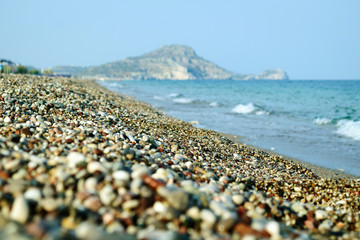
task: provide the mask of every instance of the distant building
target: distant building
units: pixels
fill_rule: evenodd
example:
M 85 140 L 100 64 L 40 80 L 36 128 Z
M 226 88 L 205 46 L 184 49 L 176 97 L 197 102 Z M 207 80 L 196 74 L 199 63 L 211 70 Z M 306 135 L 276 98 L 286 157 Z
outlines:
M 20 64 L 12 62 L 11 60 L 4 59 L 0 59 L 0 72 L 10 73 L 15 72 L 16 72 L 17 68 Z

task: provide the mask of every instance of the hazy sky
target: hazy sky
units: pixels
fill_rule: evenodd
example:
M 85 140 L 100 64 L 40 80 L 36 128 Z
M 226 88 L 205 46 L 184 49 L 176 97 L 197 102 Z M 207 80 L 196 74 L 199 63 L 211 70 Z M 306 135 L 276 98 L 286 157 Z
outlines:
M 28 1 L 24 0 L 0 0 L 0 57 L 40 68 L 46 68 L 58 65 L 68 65 L 91 66 L 122 59 L 131 56 L 136 56 L 168 44 L 183 44 L 193 47 L 199 55 L 229 70 L 240 73 L 258 73 L 264 70 L 279 67 L 287 71 L 291 79 L 360 79 L 360 0 L 333 0 L 253 0 L 249 1 L 233 0 L 218 1 L 156 0 L 105 0 L 101 1 L 85 0 L 63 0 L 59 1 L 39 0 Z

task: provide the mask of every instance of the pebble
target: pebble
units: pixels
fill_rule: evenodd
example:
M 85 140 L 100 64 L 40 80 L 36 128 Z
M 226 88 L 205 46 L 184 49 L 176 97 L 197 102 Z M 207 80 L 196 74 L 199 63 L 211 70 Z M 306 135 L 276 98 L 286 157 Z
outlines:
M 122 170 L 118 170 L 120 171 L 113 172 L 112 177 L 117 180 L 121 181 L 125 183 L 128 183 L 130 180 L 130 174 L 126 171 Z
M 115 199 L 115 195 L 113 191 L 113 189 L 111 185 L 106 185 L 100 190 L 99 195 L 100 199 L 103 204 L 107 206 Z
M 266 225 L 265 230 L 270 234 L 273 239 L 280 237 L 280 224 L 278 222 L 274 221 L 269 221 Z
M 98 228 L 95 224 L 88 222 L 81 222 L 75 229 L 75 234 L 77 238 L 87 240 L 87 239 L 92 240 L 102 239 L 101 238 L 101 233 L 98 229 Z
M 96 193 L 97 189 L 97 179 L 94 177 L 90 177 L 85 180 L 85 185 L 84 183 L 85 189 L 85 190 L 91 193 Z
M 315 211 L 315 216 L 316 220 L 320 221 L 321 220 L 326 219 L 328 217 L 328 213 L 324 210 L 319 210 L 321 209 Z
M 131 178 L 134 179 L 141 179 L 143 176 L 151 174 L 150 173 L 150 169 L 149 171 L 148 167 L 139 165 L 135 167 L 134 166 L 133 172 L 131 174 Z
M 99 173 L 105 172 L 105 168 L 104 167 L 100 162 L 93 161 L 89 163 L 88 162 L 87 169 L 88 172 L 94 174 L 92 173 L 101 172 Z
M 134 200 L 129 200 L 125 202 L 124 202 L 122 206 L 124 210 L 128 210 L 128 211 L 132 209 L 137 208 L 139 205 L 139 200 L 133 199 Z
M 6 116 L 3 121 L 6 123 L 11 123 L 12 122 L 10 118 L 7 116 Z
M 29 211 L 30 213 L 29 207 L 23 195 L 18 195 L 15 199 L 13 205 L 12 204 L 12 209 L 10 214 L 10 218 L 13 220 L 23 224 L 26 223 L 29 217 Z
M 97 197 L 93 196 L 88 197 L 86 200 L 85 200 L 83 204 L 85 205 L 83 206 L 95 212 L 99 210 L 102 205 L 100 201 Z
M 178 210 L 183 211 L 185 211 L 188 207 L 189 196 L 188 195 L 185 191 L 179 189 L 179 190 L 172 191 L 167 194 L 166 197 L 167 200 L 170 205 L 171 206 Z
M 235 194 L 237 195 L 233 195 L 232 198 L 233 202 L 237 205 L 238 205 L 242 204 L 245 200 L 244 196 L 239 194 Z
M 48 199 L 43 199 L 41 202 L 41 204 L 44 210 L 48 211 L 46 212 L 51 212 L 56 210 L 58 207 L 58 203 L 55 199 L 51 198 L 46 198 Z
M 216 222 L 216 218 L 215 214 L 211 211 L 207 209 L 202 209 L 204 210 L 201 210 L 200 214 L 201 218 L 205 225 L 209 227 L 210 228 L 212 228 Z
M 86 156 L 80 153 L 76 152 L 72 152 L 67 156 L 68 162 L 68 166 L 71 168 L 75 168 L 77 165 L 78 164 L 82 162 L 85 162 L 86 158 Z

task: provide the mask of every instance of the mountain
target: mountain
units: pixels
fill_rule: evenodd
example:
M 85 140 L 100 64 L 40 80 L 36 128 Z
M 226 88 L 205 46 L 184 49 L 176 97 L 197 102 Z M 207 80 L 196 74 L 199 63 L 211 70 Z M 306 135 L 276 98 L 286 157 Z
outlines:
M 53 72 L 57 74 L 66 74 L 75 75 L 80 74 L 88 69 L 87 67 L 71 66 L 56 66 L 51 69 L 52 71 Z
M 121 60 L 97 66 L 89 67 L 59 66 L 52 68 L 53 73 L 70 74 L 80 77 L 93 77 L 109 79 L 144 80 L 150 79 L 169 80 L 191 80 L 195 79 L 210 80 L 218 80 L 235 79 L 233 80 L 268 79 L 281 80 L 288 79 L 287 75 L 280 69 L 266 71 L 258 75 L 248 75 L 238 74 L 228 71 L 209 61 L 197 55 L 193 49 L 187 46 L 179 45 L 168 45 L 160 48 L 154 51 L 135 57 L 131 57 Z

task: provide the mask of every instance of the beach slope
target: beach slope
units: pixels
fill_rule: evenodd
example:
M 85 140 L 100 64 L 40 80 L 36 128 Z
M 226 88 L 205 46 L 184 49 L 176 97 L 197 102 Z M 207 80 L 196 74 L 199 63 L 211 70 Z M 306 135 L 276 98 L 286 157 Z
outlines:
M 320 177 L 309 168 L 280 156 L 244 145 L 216 132 L 197 128 L 188 123 L 170 117 L 155 108 L 126 96 L 118 95 L 100 87 L 94 81 L 24 75 L 0 75 L 0 238 L 45 239 L 238 239 L 251 235 L 256 239 L 324 239 L 333 238 L 360 239 L 360 181 L 348 178 L 334 179 Z

